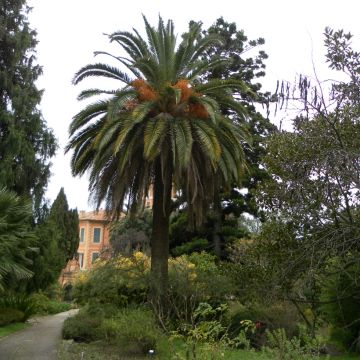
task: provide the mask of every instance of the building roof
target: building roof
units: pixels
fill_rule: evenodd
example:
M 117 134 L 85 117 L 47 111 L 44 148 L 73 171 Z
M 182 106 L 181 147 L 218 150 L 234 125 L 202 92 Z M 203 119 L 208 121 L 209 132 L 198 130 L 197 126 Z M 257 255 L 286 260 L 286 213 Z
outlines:
M 88 212 L 84 211 L 79 211 L 79 220 L 86 220 L 101 221 L 108 222 L 109 220 L 107 217 L 106 212 L 103 210 L 101 209 L 97 211 L 92 211 Z

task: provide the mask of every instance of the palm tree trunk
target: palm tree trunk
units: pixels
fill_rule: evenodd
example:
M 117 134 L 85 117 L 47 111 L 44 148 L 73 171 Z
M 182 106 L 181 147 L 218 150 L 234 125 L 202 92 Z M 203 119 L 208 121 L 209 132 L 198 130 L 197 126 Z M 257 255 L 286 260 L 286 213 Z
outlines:
M 213 242 L 214 254 L 220 259 L 222 255 L 221 231 L 222 221 L 222 211 L 221 204 L 220 191 L 220 187 L 218 183 L 218 181 L 216 181 L 215 185 L 216 183 L 214 194 L 213 213 L 214 217 L 213 234 Z
M 153 290 L 161 297 L 165 294 L 168 284 L 168 267 L 169 245 L 169 223 L 171 199 L 171 186 L 172 182 L 171 171 L 166 171 L 165 179 L 162 178 L 161 164 L 158 159 L 155 169 L 155 177 L 153 203 L 153 218 L 151 244 L 151 271 L 153 282 Z

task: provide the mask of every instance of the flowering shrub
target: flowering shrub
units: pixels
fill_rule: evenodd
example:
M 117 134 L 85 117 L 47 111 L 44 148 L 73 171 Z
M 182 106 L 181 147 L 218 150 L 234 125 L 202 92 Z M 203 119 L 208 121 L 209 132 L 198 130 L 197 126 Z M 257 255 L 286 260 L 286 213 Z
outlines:
M 184 323 L 193 324 L 195 320 L 193 316 L 195 310 L 201 302 L 207 302 L 215 305 L 222 302 L 230 291 L 231 285 L 228 280 L 221 274 L 213 256 L 206 253 L 187 255 L 169 259 L 169 287 L 167 295 L 167 304 L 166 309 L 161 307 L 160 300 L 153 297 L 149 298 L 149 293 L 151 280 L 150 265 L 150 258 L 142 252 L 135 252 L 132 256 L 128 257 L 121 255 L 109 260 L 98 260 L 92 270 L 80 273 L 74 286 L 73 295 L 79 304 L 85 304 L 89 302 L 104 304 L 112 304 L 118 307 L 123 307 L 132 304 L 140 304 L 149 302 L 163 328 L 177 328 Z

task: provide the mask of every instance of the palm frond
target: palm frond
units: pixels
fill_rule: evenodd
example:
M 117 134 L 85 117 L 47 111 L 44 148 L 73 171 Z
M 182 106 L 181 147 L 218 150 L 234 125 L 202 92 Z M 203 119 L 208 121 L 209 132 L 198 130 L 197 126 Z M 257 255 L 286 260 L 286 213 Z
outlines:
M 131 83 L 131 80 L 127 74 L 121 71 L 117 68 L 106 64 L 100 63 L 90 64 L 85 66 L 78 71 L 75 75 L 73 79 L 73 84 L 77 84 L 84 79 L 88 77 L 99 77 L 99 76 L 113 79 L 118 80 L 128 85 Z

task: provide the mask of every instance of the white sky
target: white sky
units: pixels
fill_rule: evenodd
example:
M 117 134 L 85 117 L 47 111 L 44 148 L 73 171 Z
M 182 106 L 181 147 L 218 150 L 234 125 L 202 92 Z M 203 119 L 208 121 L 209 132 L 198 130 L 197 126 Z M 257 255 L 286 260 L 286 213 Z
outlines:
M 63 149 L 68 140 L 68 127 L 73 116 L 84 106 L 76 100 L 80 87 L 71 86 L 71 80 L 75 72 L 84 65 L 94 62 L 93 51 L 104 50 L 116 54 L 120 48 L 115 44 L 109 45 L 107 37 L 102 34 L 120 30 L 130 31 L 134 27 L 142 32 L 143 28 L 142 13 L 146 16 L 151 24 L 156 25 L 159 13 L 165 20 L 170 19 L 174 21 L 176 31 L 179 35 L 186 30 L 189 20 L 202 21 L 206 29 L 222 16 L 227 22 L 236 22 L 238 30 L 243 29 L 249 39 L 265 37 L 265 45 L 261 48 L 270 56 L 266 63 L 267 67 L 263 90 L 275 91 L 277 79 L 293 80 L 297 72 L 312 75 L 312 58 L 321 79 L 329 75 L 324 61 L 323 32 L 326 26 L 351 32 L 358 50 L 360 41 L 359 0 L 303 0 L 299 1 L 287 0 L 259 0 L 255 1 L 231 0 L 212 1 L 196 0 L 168 1 L 162 0 L 137 0 L 133 1 L 109 0 L 29 0 L 29 4 L 33 9 L 30 18 L 31 27 L 37 30 L 39 43 L 37 47 L 38 61 L 43 67 L 44 73 L 38 83 L 38 87 L 45 90 L 41 105 L 42 114 L 58 138 L 60 147 L 56 156 L 53 160 L 52 175 L 46 196 L 53 201 L 61 187 L 64 186 L 70 207 L 76 207 L 80 210 L 92 209 L 88 204 L 88 184 L 86 178 L 72 178 L 70 170 L 70 155 L 64 155 Z M 83 84 L 85 88 L 94 86 L 84 80 Z M 97 57 L 96 61 L 108 60 L 104 57 Z

